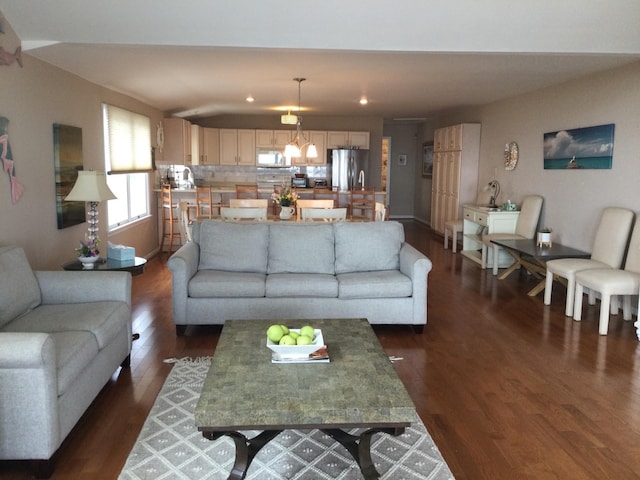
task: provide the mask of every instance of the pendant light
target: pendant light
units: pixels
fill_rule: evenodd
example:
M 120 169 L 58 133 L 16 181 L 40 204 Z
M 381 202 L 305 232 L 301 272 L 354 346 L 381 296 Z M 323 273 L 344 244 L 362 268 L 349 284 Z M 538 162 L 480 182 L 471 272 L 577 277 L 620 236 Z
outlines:
M 285 146 L 284 157 L 301 157 L 303 148 L 307 147 L 306 154 L 306 158 L 317 158 L 318 154 L 315 144 L 312 143 L 307 140 L 302 131 L 301 122 L 302 118 L 300 114 L 301 110 L 301 83 L 307 79 L 304 78 L 293 78 L 294 81 L 298 82 L 298 110 L 296 118 L 296 134 L 293 140 Z

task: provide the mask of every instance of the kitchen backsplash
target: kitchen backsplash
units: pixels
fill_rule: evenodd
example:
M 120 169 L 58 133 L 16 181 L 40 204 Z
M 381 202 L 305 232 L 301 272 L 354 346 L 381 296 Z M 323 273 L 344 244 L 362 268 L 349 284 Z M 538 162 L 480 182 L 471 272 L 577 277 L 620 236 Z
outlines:
M 257 176 L 261 174 L 287 175 L 292 177 L 297 173 L 305 173 L 310 179 L 321 178 L 327 178 L 327 166 L 264 167 L 244 166 L 209 165 L 205 166 L 197 165 L 175 165 L 171 166 L 163 165 L 159 165 L 155 173 L 155 178 L 156 186 L 160 186 L 161 180 L 167 179 L 167 173 L 170 171 L 176 183 L 180 183 L 186 180 L 182 175 L 186 172 L 191 171 L 193 178 L 196 183 L 204 182 L 209 183 L 213 182 L 238 183 L 252 183 L 256 182 Z

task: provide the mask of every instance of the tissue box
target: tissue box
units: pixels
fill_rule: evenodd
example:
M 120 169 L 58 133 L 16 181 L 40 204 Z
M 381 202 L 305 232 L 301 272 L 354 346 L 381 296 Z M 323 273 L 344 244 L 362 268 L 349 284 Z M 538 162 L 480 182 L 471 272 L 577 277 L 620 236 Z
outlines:
M 121 246 L 109 246 L 107 255 L 109 259 L 119 260 L 120 261 L 129 260 L 133 260 L 135 256 L 135 248 L 131 247 Z

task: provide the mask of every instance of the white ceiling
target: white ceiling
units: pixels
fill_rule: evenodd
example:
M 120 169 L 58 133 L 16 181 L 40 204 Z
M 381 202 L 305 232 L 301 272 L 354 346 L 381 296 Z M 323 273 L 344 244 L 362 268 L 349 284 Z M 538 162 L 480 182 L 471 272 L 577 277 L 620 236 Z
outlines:
M 586 2 L 579 0 L 483 0 L 366 0 L 325 0 L 321 2 L 278 0 L 236 0 L 229 2 L 206 0 L 173 1 L 165 0 L 0 0 L 0 10 L 21 40 L 25 52 L 93 82 L 132 96 L 165 112 L 191 118 L 230 114 L 266 114 L 287 105 L 297 107 L 298 86 L 293 77 L 307 77 L 302 86 L 302 106 L 307 115 L 375 115 L 386 119 L 427 117 L 452 108 L 485 104 L 640 59 L 640 1 Z M 363 107 L 357 102 L 364 95 L 370 103 Z M 249 94 L 256 99 L 251 105 L 244 100 Z

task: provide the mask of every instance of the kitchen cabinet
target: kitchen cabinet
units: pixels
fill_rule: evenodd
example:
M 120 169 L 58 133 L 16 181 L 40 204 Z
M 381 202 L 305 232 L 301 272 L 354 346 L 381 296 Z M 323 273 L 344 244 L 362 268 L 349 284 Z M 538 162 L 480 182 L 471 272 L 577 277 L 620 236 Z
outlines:
M 463 247 L 461 254 L 481 265 L 482 234 L 505 233 L 514 233 L 520 212 L 516 211 L 489 211 L 488 209 L 472 205 L 465 205 L 463 209 Z M 504 250 L 500 248 L 498 262 L 500 268 L 504 268 L 510 266 L 514 259 Z M 493 249 L 489 248 L 487 262 L 488 265 L 493 265 Z
M 299 166 L 325 166 L 327 163 L 327 132 L 323 131 L 308 131 L 303 133 L 311 144 L 315 144 L 318 156 L 315 158 L 306 157 L 307 147 L 303 148 L 302 155 L 301 157 L 292 157 L 292 165 Z
M 370 132 L 362 131 L 329 131 L 327 134 L 327 149 L 339 148 L 344 146 L 351 147 L 355 147 L 363 149 L 370 149 Z
M 480 142 L 480 124 L 462 124 L 435 130 L 434 135 L 434 158 L 432 182 L 431 209 L 431 227 L 437 232 L 443 234 L 445 221 L 461 219 L 461 205 L 474 204 L 477 194 L 478 171 Z
M 162 159 L 162 164 L 175 165 L 188 165 L 192 163 L 191 148 L 191 122 L 180 118 L 163 118 L 164 143 Z
M 256 147 L 263 148 L 272 148 L 278 150 L 284 150 L 285 146 L 289 143 L 295 131 L 291 130 L 265 130 L 259 129 L 255 131 L 255 141 Z
M 219 131 L 217 128 L 209 128 L 196 125 L 192 125 L 192 154 L 193 164 L 202 165 L 218 165 L 220 162 Z
M 219 137 L 220 165 L 247 165 L 256 166 L 256 151 L 255 130 L 245 129 L 219 129 Z

